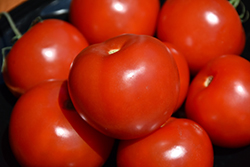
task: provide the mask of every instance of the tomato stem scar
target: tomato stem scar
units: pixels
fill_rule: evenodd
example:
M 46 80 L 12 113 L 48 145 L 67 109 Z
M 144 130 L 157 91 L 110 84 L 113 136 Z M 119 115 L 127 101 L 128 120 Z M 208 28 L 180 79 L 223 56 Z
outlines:
M 205 81 L 204 84 L 205 87 L 208 87 L 212 81 L 213 80 L 213 76 L 208 76 Z
M 113 54 L 119 51 L 121 49 L 112 49 L 108 51 L 108 54 Z
M 19 39 L 23 36 L 22 35 L 18 29 L 17 28 L 14 22 L 9 13 L 5 12 L 1 12 L 0 14 L 0 18 L 2 15 L 5 16 L 9 23 L 11 28 L 15 34 L 14 39 L 13 37 L 14 40 Z

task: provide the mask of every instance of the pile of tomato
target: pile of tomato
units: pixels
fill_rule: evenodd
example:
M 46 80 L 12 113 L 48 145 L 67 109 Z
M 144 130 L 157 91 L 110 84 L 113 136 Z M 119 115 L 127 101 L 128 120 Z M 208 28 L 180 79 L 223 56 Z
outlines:
M 99 167 L 105 164 L 112 150 L 117 142 L 116 163 L 117 167 L 152 167 L 173 166 L 212 167 L 214 163 L 214 156 L 213 145 L 228 148 L 238 148 L 250 145 L 250 61 L 240 56 L 244 49 L 246 41 L 246 36 L 242 24 L 242 19 L 233 4 L 237 3 L 244 8 L 241 1 L 213 0 L 167 0 L 161 5 L 159 0 L 124 0 L 120 1 L 100 0 L 71 0 L 68 22 L 57 19 L 40 20 L 29 29 L 25 34 L 21 35 L 15 30 L 17 40 L 4 59 L 2 67 L 2 74 L 6 85 L 13 94 L 18 99 L 12 111 L 9 127 L 9 139 L 12 150 L 20 166 L 80 166 Z

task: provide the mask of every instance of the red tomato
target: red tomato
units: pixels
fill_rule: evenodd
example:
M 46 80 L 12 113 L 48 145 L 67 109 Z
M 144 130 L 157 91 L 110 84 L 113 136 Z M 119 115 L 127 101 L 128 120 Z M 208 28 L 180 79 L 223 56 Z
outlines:
M 175 110 L 179 109 L 182 105 L 186 98 L 190 82 L 190 74 L 188 65 L 186 60 L 182 53 L 179 52 L 177 48 L 173 45 L 169 43 L 165 42 L 164 43 L 170 51 L 172 54 L 176 63 L 178 69 L 180 80 L 180 90 L 178 99 L 176 108 Z
M 143 35 L 126 34 L 115 37 L 102 43 L 92 45 L 83 50 L 75 59 L 72 65 L 69 76 L 69 90 L 72 101 L 80 115 L 91 125 L 103 133 L 109 136 L 120 139 L 128 139 L 140 137 L 148 134 L 160 127 L 172 114 L 176 105 L 179 92 L 179 81 L 178 70 L 174 60 L 171 54 L 163 43 L 157 39 L 151 36 Z
M 70 19 L 71 23 L 77 27 L 83 34 L 91 44 L 96 43 L 102 42 L 108 39 L 124 33 L 142 34 L 149 35 L 154 35 L 156 28 L 156 24 L 158 15 L 160 8 L 160 4 L 159 0 L 92 0 L 94 1 L 86 0 L 72 0 L 70 8 Z
M 250 144 L 250 86 L 250 63 L 245 59 L 239 56 L 233 55 L 226 55 L 217 58 L 212 61 L 203 68 L 192 81 L 189 90 L 185 106 L 187 117 L 195 121 L 199 124 L 206 130 L 214 144 L 223 147 L 241 147 Z
M 159 15 L 159 18 L 157 32 L 157 37 L 163 41 L 169 42 L 176 46 L 179 50 L 186 58 L 192 75 L 194 75 L 210 60 L 224 54 L 241 54 L 245 45 L 245 33 L 241 21 L 235 8 L 226 0 L 167 0 L 164 4 Z
M 213 167 L 214 156 L 212 144 L 207 134 L 199 125 L 192 121 L 188 119 L 177 119 L 172 117 L 167 121 L 165 125 L 153 133 L 143 138 L 136 139 L 132 140 L 124 140 L 120 141 L 118 148 L 117 155 L 117 167 L 164 167 L 162 166 L 171 167 Z
M 54 79 L 67 79 L 69 71 L 70 66 L 73 60 L 80 51 L 88 45 L 87 41 L 77 29 L 70 24 L 64 21 L 55 19 L 49 19 L 38 23 L 25 33 L 14 45 L 5 59 L 5 62 L 3 68 L 3 76 L 5 83 L 10 89 L 12 93 L 18 97 L 32 87 L 41 82 L 45 80 Z
M 9 130 L 9 136 L 11 147 L 16 158 L 21 166 L 90 166 L 102 166 L 108 157 L 113 146 L 114 139 L 108 137 L 95 130 L 84 121 L 75 110 L 70 102 L 66 82 L 58 81 L 53 81 L 49 82 L 46 82 L 31 89 L 19 98 L 15 106 L 14 106 L 10 121 Z

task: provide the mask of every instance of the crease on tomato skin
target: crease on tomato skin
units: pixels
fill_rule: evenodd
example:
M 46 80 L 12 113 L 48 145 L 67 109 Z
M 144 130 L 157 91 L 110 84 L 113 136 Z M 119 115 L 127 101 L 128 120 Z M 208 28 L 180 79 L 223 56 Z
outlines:
M 160 128 L 163 128 L 164 126 L 168 126 L 166 125 L 174 121 L 176 118 L 171 116 L 170 118 L 166 120 L 167 121 L 163 123 Z

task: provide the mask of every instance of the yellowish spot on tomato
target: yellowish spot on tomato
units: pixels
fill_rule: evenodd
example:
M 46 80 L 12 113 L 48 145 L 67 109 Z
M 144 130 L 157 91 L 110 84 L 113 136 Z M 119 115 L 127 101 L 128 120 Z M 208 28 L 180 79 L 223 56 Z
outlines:
M 109 50 L 108 54 L 113 54 L 119 51 L 121 49 L 113 49 Z
M 205 81 L 204 84 L 205 87 L 208 87 L 212 81 L 213 80 L 213 76 L 208 76 Z

